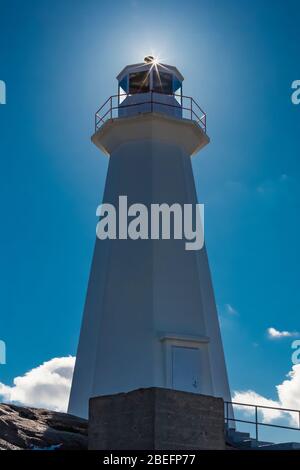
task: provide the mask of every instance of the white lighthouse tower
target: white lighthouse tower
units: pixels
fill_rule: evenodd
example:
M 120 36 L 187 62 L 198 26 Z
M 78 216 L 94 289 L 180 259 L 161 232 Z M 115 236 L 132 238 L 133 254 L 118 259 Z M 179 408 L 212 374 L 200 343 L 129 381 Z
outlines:
M 131 239 L 124 233 L 116 239 L 96 240 L 86 299 L 68 412 L 85 418 L 88 413 L 88 402 L 90 397 L 126 392 L 140 388 L 159 387 L 204 394 L 231 400 L 215 301 L 205 246 L 200 250 L 186 250 L 183 239 Z M 119 196 L 127 196 L 128 205 L 141 203 L 148 207 L 152 204 L 198 204 L 190 157 L 210 142 L 206 132 L 206 115 L 193 99 L 182 94 L 183 77 L 176 67 L 159 63 L 149 55 L 143 63 L 126 66 L 118 76 L 118 94 L 110 98 L 96 114 L 96 129 L 91 141 L 110 158 L 103 202 L 118 206 Z

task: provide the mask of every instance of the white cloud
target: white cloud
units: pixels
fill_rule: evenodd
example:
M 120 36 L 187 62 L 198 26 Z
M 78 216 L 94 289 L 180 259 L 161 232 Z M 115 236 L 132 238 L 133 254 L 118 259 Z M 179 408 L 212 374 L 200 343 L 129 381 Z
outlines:
M 238 313 L 236 309 L 231 305 L 229 304 L 225 304 L 226 312 L 231 315 L 238 315 Z
M 0 382 L 0 396 L 6 403 L 10 402 L 27 406 L 39 407 L 59 411 L 65 412 L 67 409 L 75 360 L 74 356 L 54 358 L 27 372 L 22 376 L 16 377 L 13 382 L 13 386 L 9 386 Z
M 244 391 L 235 391 L 232 400 L 239 403 L 268 406 L 273 407 L 286 408 L 300 410 L 300 364 L 298 364 L 293 366 L 291 371 L 287 374 L 287 378 L 281 384 L 276 386 L 278 398 L 277 400 L 272 400 L 261 395 L 252 390 Z M 290 426 L 298 426 L 299 422 L 299 414 L 291 412 L 289 413 L 278 410 L 261 409 L 260 412 L 264 423 L 271 423 L 275 420 L 282 419 L 287 419 Z M 250 416 L 252 421 L 254 415 L 252 407 L 236 406 L 239 410 L 244 411 L 246 415 Z
M 235 391 L 232 400 L 235 402 L 252 405 L 260 405 L 274 407 L 279 407 L 281 406 L 278 401 L 268 399 L 258 394 L 252 390 L 245 391 Z M 275 419 L 281 418 L 281 411 L 262 409 L 261 410 L 263 417 L 263 421 L 267 423 L 271 422 Z M 235 407 L 240 410 L 245 412 L 249 416 L 254 417 L 254 407 L 248 407 L 240 406 Z
M 274 328 L 275 327 L 271 327 L 267 329 L 267 331 L 268 337 L 271 339 L 278 339 L 286 337 L 291 337 L 298 336 L 299 334 L 298 332 L 280 331 Z
M 300 364 L 295 364 L 292 369 L 287 375 L 287 379 L 281 384 L 276 387 L 279 399 L 279 400 L 283 405 L 284 407 L 294 409 L 300 409 Z

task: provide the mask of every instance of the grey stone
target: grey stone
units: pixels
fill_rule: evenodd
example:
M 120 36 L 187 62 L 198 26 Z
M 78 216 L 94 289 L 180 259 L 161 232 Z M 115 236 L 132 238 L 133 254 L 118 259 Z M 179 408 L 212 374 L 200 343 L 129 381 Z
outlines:
M 139 389 L 130 392 L 91 398 L 89 405 L 89 436 L 88 443 L 89 449 L 108 450 L 168 450 L 225 449 L 224 428 L 224 406 L 221 398 L 161 388 L 154 388 Z

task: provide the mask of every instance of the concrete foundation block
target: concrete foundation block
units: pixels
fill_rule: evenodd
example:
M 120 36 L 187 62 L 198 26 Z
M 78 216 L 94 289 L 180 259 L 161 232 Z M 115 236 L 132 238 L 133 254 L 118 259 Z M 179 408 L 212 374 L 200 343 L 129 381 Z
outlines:
M 161 388 L 154 388 L 139 389 L 130 392 L 91 398 L 89 404 L 89 425 L 88 440 L 89 450 L 172 450 L 225 449 L 224 428 L 224 404 L 221 398 Z

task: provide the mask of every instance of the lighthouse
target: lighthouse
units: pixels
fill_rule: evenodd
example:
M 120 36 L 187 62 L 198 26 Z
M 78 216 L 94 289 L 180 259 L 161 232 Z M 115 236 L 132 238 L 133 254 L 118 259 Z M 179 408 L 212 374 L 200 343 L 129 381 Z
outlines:
M 126 197 L 127 208 L 140 204 L 148 208 L 153 205 L 167 207 L 174 227 L 172 208 L 194 206 L 198 204 L 192 168 L 191 158 L 209 143 L 206 126 L 206 115 L 194 99 L 182 93 L 183 76 L 176 67 L 161 63 L 152 56 L 147 56 L 144 62 L 126 66 L 117 76 L 118 90 L 97 112 L 95 118 L 95 130 L 91 141 L 110 159 L 102 203 L 118 208 L 117 227 L 118 236 L 96 238 L 75 365 L 68 412 L 87 418 L 89 398 L 99 396 L 112 395 L 139 389 L 155 387 L 183 391 L 231 400 L 223 349 L 213 288 L 205 244 L 201 249 L 186 249 L 185 237 L 130 237 L 119 204 Z

